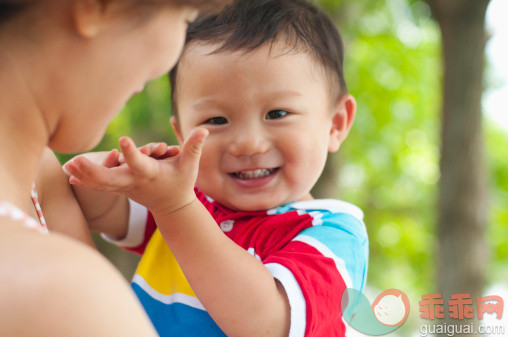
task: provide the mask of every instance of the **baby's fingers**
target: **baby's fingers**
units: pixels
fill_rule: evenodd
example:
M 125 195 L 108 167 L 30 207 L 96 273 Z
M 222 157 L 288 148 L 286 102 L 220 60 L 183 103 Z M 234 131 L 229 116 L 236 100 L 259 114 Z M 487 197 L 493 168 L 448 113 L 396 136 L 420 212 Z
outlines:
M 182 162 L 182 166 L 187 170 L 197 170 L 199 161 L 201 154 L 204 142 L 208 135 L 208 130 L 203 128 L 199 128 L 201 129 L 194 130 L 189 136 L 184 143 L 181 150 Z
M 128 137 L 121 137 L 119 140 L 119 144 L 125 161 L 131 170 L 133 170 L 137 174 L 149 178 L 154 177 L 157 171 L 156 163 L 153 159 L 148 157 L 138 150 L 135 145 L 133 141 Z

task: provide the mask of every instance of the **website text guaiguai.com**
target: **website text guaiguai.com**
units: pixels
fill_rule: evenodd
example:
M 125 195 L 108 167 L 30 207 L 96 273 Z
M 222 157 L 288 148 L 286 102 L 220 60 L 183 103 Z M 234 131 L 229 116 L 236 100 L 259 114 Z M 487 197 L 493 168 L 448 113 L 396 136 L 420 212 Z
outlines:
M 464 325 L 456 324 L 450 324 L 445 323 L 441 324 L 433 324 L 421 325 L 419 331 L 421 337 L 439 334 L 445 334 L 450 337 L 459 334 L 485 334 L 493 336 L 505 336 L 506 330 L 504 326 L 500 325 L 478 325 L 468 324 Z

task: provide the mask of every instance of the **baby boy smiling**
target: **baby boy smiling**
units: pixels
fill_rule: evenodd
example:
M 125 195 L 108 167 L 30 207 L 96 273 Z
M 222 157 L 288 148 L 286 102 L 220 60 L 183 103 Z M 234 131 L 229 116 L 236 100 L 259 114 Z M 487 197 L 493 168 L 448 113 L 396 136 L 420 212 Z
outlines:
M 115 202 L 120 221 L 94 221 L 94 229 L 110 234 L 109 239 L 124 247 L 144 254 L 133 281 L 133 287 L 160 335 L 195 336 L 199 335 L 278 336 L 344 336 L 346 328 L 339 305 L 345 288 L 363 289 L 366 280 L 368 243 L 360 209 L 340 200 L 314 200 L 309 193 L 323 169 L 328 152 L 337 151 L 352 125 L 356 110 L 355 100 L 347 91 L 342 71 L 342 41 L 331 20 L 312 5 L 302 0 L 237 0 L 220 14 L 202 16 L 190 26 L 185 49 L 177 68 L 171 74 L 175 116 L 170 120 L 182 148 L 146 147 L 140 152 L 129 138 L 121 139 L 120 144 L 125 160 L 112 164 L 118 156 L 110 153 L 104 166 L 96 165 L 80 156 L 66 166 L 80 202 L 86 210 L 99 200 L 82 187 L 123 193 L 131 203 Z
M 352 124 L 355 112 L 355 102 L 353 97 L 346 93 L 339 98 L 332 96 L 329 82 L 324 71 L 308 53 L 287 52 L 287 45 L 278 41 L 273 44 L 268 43 L 249 53 L 241 51 L 213 53 L 219 46 L 206 44 L 192 43 L 187 47 L 178 67 L 175 101 L 177 116 L 171 119 L 180 144 L 195 127 L 206 127 L 210 133 L 204 146 L 197 183 L 201 190 L 218 202 L 230 208 L 240 210 L 260 210 L 267 209 L 294 201 L 312 199 L 309 192 L 321 173 L 329 151 L 337 151 Z

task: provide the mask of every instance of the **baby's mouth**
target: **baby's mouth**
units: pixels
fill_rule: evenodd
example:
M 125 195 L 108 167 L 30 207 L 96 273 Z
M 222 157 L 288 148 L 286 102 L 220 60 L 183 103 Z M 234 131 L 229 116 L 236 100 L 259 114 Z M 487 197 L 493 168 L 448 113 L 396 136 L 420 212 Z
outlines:
M 274 173 L 279 170 L 278 166 L 277 168 L 251 170 L 228 173 L 232 176 L 239 179 L 253 179 L 266 177 Z

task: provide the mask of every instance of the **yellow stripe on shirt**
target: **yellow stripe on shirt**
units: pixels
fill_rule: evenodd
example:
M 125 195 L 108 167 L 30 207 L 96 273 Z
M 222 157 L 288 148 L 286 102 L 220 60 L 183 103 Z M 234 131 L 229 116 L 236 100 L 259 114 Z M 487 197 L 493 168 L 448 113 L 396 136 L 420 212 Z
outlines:
M 195 297 L 196 296 L 186 279 L 174 256 L 166 244 L 159 230 L 156 230 L 152 236 L 146 248 L 142 259 L 135 273 L 140 275 L 148 284 L 151 288 L 164 295 L 170 295 L 179 293 Z

